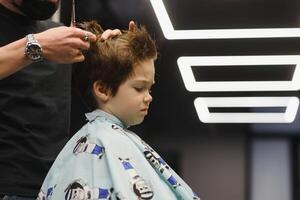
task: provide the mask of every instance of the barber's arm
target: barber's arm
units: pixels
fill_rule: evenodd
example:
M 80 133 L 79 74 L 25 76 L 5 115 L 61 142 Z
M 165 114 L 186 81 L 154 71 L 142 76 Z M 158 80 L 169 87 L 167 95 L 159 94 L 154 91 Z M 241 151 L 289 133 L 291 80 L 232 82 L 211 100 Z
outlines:
M 59 63 L 70 63 L 79 62 L 84 60 L 84 56 L 82 55 L 81 51 L 89 48 L 89 42 L 96 41 L 96 36 L 90 32 L 84 31 L 78 28 L 61 26 L 61 27 L 53 28 L 37 34 L 32 35 L 34 38 L 42 48 L 42 55 L 43 59 L 50 60 Z M 18 71 L 32 62 L 33 62 L 29 57 L 25 55 L 26 44 L 28 43 L 28 39 L 25 37 L 21 39 L 4 46 L 0 48 L 0 80 Z
M 96 41 L 96 36 L 91 33 L 78 28 L 72 27 L 61 26 L 61 27 L 52 28 L 40 33 L 34 34 L 33 36 L 34 38 L 42 48 L 42 58 L 59 63 L 72 63 L 84 61 L 84 57 L 81 51 L 88 49 L 90 45 L 90 42 Z M 29 57 L 25 55 L 25 49 L 29 39 L 23 38 L 0 48 L 0 80 L 20 70 L 24 67 L 33 62 Z M 117 29 L 112 30 L 108 29 L 102 34 L 101 39 L 104 40 L 114 37 L 121 34 L 121 30 Z M 134 22 L 130 20 L 128 27 L 128 31 L 133 31 L 135 26 Z
M 30 63 L 31 61 L 25 56 L 24 51 L 26 42 L 26 38 L 23 38 L 0 48 L 0 80 L 14 73 Z

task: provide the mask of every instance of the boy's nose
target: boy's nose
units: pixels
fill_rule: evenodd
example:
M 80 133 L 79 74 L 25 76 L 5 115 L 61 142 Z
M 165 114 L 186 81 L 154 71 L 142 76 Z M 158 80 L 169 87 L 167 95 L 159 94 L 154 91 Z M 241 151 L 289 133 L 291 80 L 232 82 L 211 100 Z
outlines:
M 149 102 L 149 104 L 152 100 L 152 97 L 150 93 L 149 93 L 145 96 L 144 100 L 145 102 Z

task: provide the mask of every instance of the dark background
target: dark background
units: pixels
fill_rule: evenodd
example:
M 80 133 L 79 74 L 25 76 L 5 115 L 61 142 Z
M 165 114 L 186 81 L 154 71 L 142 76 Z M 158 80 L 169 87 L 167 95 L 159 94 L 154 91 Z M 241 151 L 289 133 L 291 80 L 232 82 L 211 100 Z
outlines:
M 153 89 L 154 100 L 149 114 L 144 123 L 139 126 L 147 135 L 156 132 L 164 133 L 171 131 L 175 133 L 184 131 L 190 133 L 202 131 L 208 133 L 208 126 L 213 126 L 231 129 L 241 128 L 254 132 L 259 132 L 258 128 L 252 129 L 250 124 L 217 124 L 211 125 L 200 123 L 193 104 L 195 97 L 228 96 L 299 96 L 299 91 L 280 92 L 189 92 L 185 89 L 176 61 L 179 56 L 213 56 L 236 55 L 295 55 L 300 54 L 300 38 L 241 39 L 193 40 L 166 40 L 162 34 L 161 29 L 149 1 L 133 0 L 122 1 L 118 0 L 91 0 L 87 1 L 76 0 L 76 16 L 77 22 L 96 19 L 105 29 L 114 28 L 127 29 L 128 22 L 132 20 L 147 27 L 152 35 L 156 39 L 160 54 L 156 64 L 157 82 Z M 230 28 L 298 28 L 300 17 L 300 2 L 296 0 L 283 1 L 279 0 L 242 0 L 230 0 L 224 1 L 214 0 L 198 1 L 188 0 L 184 1 L 166 0 L 164 2 L 175 29 L 207 29 Z M 254 70 L 246 67 L 241 71 L 234 70 L 228 68 L 224 71 L 209 69 L 201 70 L 196 77 L 201 80 L 238 80 L 243 77 L 247 80 L 290 80 L 294 71 L 294 65 L 284 69 L 279 67 L 275 70 Z M 62 4 L 62 21 L 69 25 L 71 0 L 64 0 Z M 73 117 L 72 132 L 78 129 L 85 122 Z M 74 97 L 75 111 L 86 111 Z M 288 128 L 293 124 L 284 127 L 284 132 L 293 133 L 297 130 Z M 250 70 L 253 75 L 248 77 L 244 75 Z M 276 125 L 272 124 L 276 133 Z
M 164 138 L 173 138 L 181 140 L 213 142 L 218 141 L 236 140 L 236 144 L 241 144 L 242 163 L 241 167 L 244 171 L 244 190 L 243 195 L 246 199 L 250 198 L 249 189 L 251 173 L 248 165 L 251 161 L 250 150 L 251 142 L 258 138 L 284 138 L 290 142 L 292 171 L 293 199 L 299 199 L 299 151 L 300 121 L 299 110 L 294 123 L 287 124 L 206 124 L 199 121 L 193 102 L 196 97 L 224 97 L 247 96 L 299 96 L 299 91 L 259 92 L 189 92 L 185 88 L 176 61 L 179 56 L 215 56 L 238 55 L 300 55 L 300 38 L 237 39 L 184 40 L 169 40 L 165 39 L 149 0 L 76 0 L 76 15 L 77 21 L 97 20 L 106 29 L 113 28 L 127 29 L 128 23 L 131 19 L 140 24 L 145 25 L 157 43 L 160 54 L 156 63 L 156 83 L 153 89 L 153 100 L 149 114 L 141 125 L 132 128 L 161 153 L 181 175 L 183 171 L 181 152 L 175 148 L 165 148 L 160 145 Z M 300 0 L 294 0 L 184 0 L 163 0 L 175 29 L 262 28 L 300 28 Z M 228 68 L 224 71 L 212 70 L 207 68 L 196 74 L 198 80 L 237 80 L 251 70 L 246 68 L 242 72 Z M 295 66 L 291 66 L 280 72 L 281 69 L 253 71 L 254 75 L 247 77 L 247 80 L 290 80 Z M 71 133 L 75 132 L 86 122 L 83 114 L 87 111 L 74 92 L 72 97 L 72 114 Z M 69 26 L 71 9 L 71 0 L 63 0 L 61 4 L 61 21 Z M 205 191 L 205 183 L 199 182 L 199 187 Z M 167 143 L 174 140 L 166 139 Z
M 266 96 L 299 96 L 299 91 L 281 92 L 202 92 L 189 92 L 185 89 L 176 61 L 179 56 L 213 56 L 236 55 L 295 55 L 300 54 L 300 38 L 241 39 L 192 40 L 165 40 L 153 10 L 149 1 L 133 0 L 100 0 L 102 1 L 92 0 L 87 1 L 76 0 L 76 14 L 77 22 L 96 19 L 105 29 L 114 28 L 127 29 L 128 22 L 132 20 L 147 27 L 152 35 L 156 39 L 160 54 L 156 64 L 156 83 L 153 89 L 154 100 L 152 104 L 150 113 L 143 124 L 139 126 L 146 135 L 155 132 L 162 134 L 171 131 L 175 134 L 183 131 L 191 133 L 202 131 L 209 133 L 209 126 L 224 129 L 241 129 L 253 133 L 260 132 L 260 128 L 264 132 L 296 133 L 300 132 L 300 128 L 294 128 L 299 123 L 297 118 L 294 123 L 286 125 L 281 124 L 261 125 L 245 124 L 217 124 L 211 125 L 200 123 L 193 104 L 195 97 Z M 166 0 L 164 2 L 175 29 L 207 29 L 230 28 L 295 28 L 300 27 L 300 2 L 296 0 L 289 0 L 285 1 L 279 0 L 230 0 L 224 1 L 214 0 L 198 1 L 188 0 L 184 1 Z M 201 80 L 237 80 L 241 77 L 248 80 L 290 80 L 294 71 L 294 65 L 287 68 L 270 68 L 270 70 L 255 70 L 246 67 L 241 71 L 234 70 L 206 69 L 200 71 L 196 77 Z M 71 1 L 62 1 L 62 21 L 66 24 L 70 23 Z M 78 114 L 74 114 L 71 130 L 73 132 L 80 128 L 85 121 L 80 118 L 77 118 Z M 73 103 L 73 112 L 86 112 L 74 94 Z M 248 72 L 253 73 L 247 77 Z

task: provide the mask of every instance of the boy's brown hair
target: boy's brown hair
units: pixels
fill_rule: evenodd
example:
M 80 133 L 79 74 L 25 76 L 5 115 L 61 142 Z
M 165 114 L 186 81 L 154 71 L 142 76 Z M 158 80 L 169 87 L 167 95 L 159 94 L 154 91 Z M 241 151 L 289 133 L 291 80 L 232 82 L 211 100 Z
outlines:
M 81 97 L 90 110 L 96 109 L 98 106 L 93 94 L 93 86 L 94 82 L 99 81 L 104 90 L 110 92 L 110 94 L 114 96 L 117 92 L 120 85 L 124 82 L 132 75 L 134 68 L 138 63 L 148 59 L 156 59 L 157 53 L 155 43 L 145 28 L 146 27 L 135 27 L 134 30 L 128 31 L 122 31 L 122 34 L 111 39 L 103 41 L 100 38 L 103 30 L 99 24 L 95 21 L 81 23 L 78 27 L 96 34 L 97 38 L 96 42 L 91 44 L 89 50 L 85 52 L 85 59 L 83 62 L 74 64 L 73 69 L 73 80 L 80 97 Z

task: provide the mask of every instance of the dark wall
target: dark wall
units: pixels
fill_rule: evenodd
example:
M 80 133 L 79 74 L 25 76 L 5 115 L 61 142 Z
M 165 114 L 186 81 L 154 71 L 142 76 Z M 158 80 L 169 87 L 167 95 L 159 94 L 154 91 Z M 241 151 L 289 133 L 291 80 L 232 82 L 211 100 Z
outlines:
M 203 199 L 210 200 L 224 199 L 237 200 L 247 199 L 249 191 L 248 184 L 248 173 L 249 151 L 248 140 L 258 135 L 283 136 L 297 141 L 300 133 L 299 112 L 293 124 L 209 124 L 200 122 L 194 107 L 193 100 L 198 97 L 227 97 L 250 96 L 299 96 L 299 91 L 257 92 L 188 92 L 183 83 L 177 64 L 178 56 L 221 56 L 244 55 L 300 55 L 300 38 L 239 39 L 183 40 L 166 40 L 149 1 L 133 0 L 76 0 L 76 16 L 78 22 L 95 19 L 105 28 L 116 28 L 127 29 L 128 21 L 133 20 L 146 26 L 156 40 L 160 54 L 156 64 L 156 83 L 153 89 L 153 101 L 150 112 L 143 124 L 132 128 L 162 154 L 187 181 L 195 185 L 195 191 L 203 195 Z M 267 28 L 300 28 L 300 2 L 296 0 L 228 0 L 224 1 L 216 0 L 204 0 L 200 1 L 190 0 L 163 0 L 175 29 Z M 270 71 L 252 71 L 252 76 L 244 77 L 251 69 L 246 69 L 242 72 L 238 70 L 203 70 L 196 76 L 201 80 L 230 80 L 245 77 L 248 81 L 255 80 L 290 80 L 296 66 L 291 66 L 281 73 L 281 69 Z M 75 132 L 86 122 L 83 114 L 87 111 L 74 92 L 72 97 L 72 117 L 71 132 Z M 62 5 L 62 21 L 68 25 L 70 20 L 71 0 L 63 0 Z M 297 161 L 294 165 L 293 174 L 298 174 Z M 299 157 L 298 151 L 294 151 L 294 157 Z M 294 184 L 299 184 L 299 180 L 294 179 Z
M 169 40 L 165 39 L 149 1 L 129 0 L 125 1 L 117 0 L 105 0 L 101 1 L 95 0 L 84 1 L 76 0 L 76 15 L 77 21 L 96 19 L 106 28 L 116 28 L 127 29 L 128 20 L 133 20 L 140 24 L 144 24 L 150 31 L 157 42 L 160 54 L 156 63 L 157 81 L 153 89 L 153 95 L 154 99 L 149 116 L 140 127 L 149 134 L 153 132 L 178 132 L 187 131 L 191 134 L 198 131 L 209 132 L 209 126 L 219 127 L 219 124 L 209 125 L 200 122 L 196 113 L 193 102 L 196 97 L 249 96 L 299 96 L 299 91 L 261 92 L 188 92 L 185 88 L 177 64 L 178 56 L 215 56 L 238 55 L 293 55 L 300 54 L 300 38 L 241 39 L 195 40 Z M 247 28 L 299 28 L 299 1 L 295 0 L 282 1 L 278 0 L 267 0 L 263 1 L 253 0 L 241 1 L 237 0 L 223 1 L 195 1 L 189 0 L 185 1 L 163 0 L 175 29 Z M 294 71 L 294 65 L 289 68 L 279 68 L 272 71 L 266 70 L 250 71 L 250 69 L 239 70 L 227 69 L 222 71 L 209 69 L 204 69 L 198 72 L 197 78 L 201 80 L 238 80 L 242 79 L 253 80 L 290 80 Z M 252 124 L 224 124 L 220 126 L 233 130 L 237 130 L 255 132 L 260 130 L 251 128 Z M 62 21 L 68 24 L 70 20 L 70 0 L 64 0 L 62 4 Z M 77 130 L 85 121 L 77 113 L 73 115 L 72 131 Z M 73 102 L 73 111 L 81 113 L 86 111 L 74 95 Z M 289 126 L 285 127 L 285 132 L 289 133 Z M 247 77 L 246 73 L 253 75 Z

